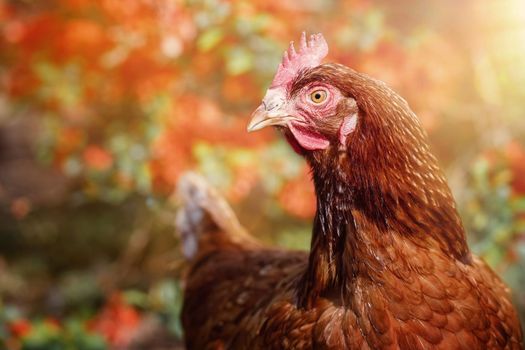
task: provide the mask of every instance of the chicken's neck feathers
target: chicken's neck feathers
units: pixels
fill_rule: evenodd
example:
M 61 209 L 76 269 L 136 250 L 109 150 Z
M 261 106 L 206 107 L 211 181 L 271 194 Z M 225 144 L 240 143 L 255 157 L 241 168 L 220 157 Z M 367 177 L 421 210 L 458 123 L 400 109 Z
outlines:
M 373 162 L 362 155 L 333 149 L 316 155 L 310 161 L 317 198 L 317 210 L 314 223 L 311 249 L 308 268 L 298 287 L 298 300 L 304 307 L 313 304 L 317 297 L 329 294 L 340 293 L 344 303 L 346 291 L 351 291 L 356 276 L 380 274 L 383 267 L 380 252 L 388 250 L 394 240 L 404 241 L 413 246 L 432 246 L 442 251 L 444 256 L 468 264 L 471 256 L 466 243 L 464 230 L 448 185 L 427 145 L 423 143 L 418 152 L 387 155 Z
M 308 267 L 298 287 L 298 301 L 304 306 L 312 305 L 319 296 L 341 292 L 341 301 L 345 299 L 344 292 L 350 290 L 356 276 L 376 274 L 384 267 L 380 252 L 388 250 L 393 240 L 405 240 L 414 246 L 435 246 L 451 259 L 455 259 L 468 263 L 470 256 L 464 237 L 463 227 L 453 203 L 438 203 L 444 199 L 408 197 L 394 200 L 379 190 L 371 191 L 378 196 L 373 200 L 370 193 L 363 194 L 361 189 L 349 185 L 346 181 L 350 181 L 351 176 L 343 171 L 344 167 L 331 166 L 333 170 L 323 169 L 314 170 L 313 175 L 317 196 L 317 212 L 314 220 L 312 241 Z M 378 201 L 371 207 L 362 204 L 364 194 L 369 200 Z M 413 201 L 413 205 L 407 205 L 404 201 Z M 370 208 L 375 209 L 374 213 L 368 212 Z

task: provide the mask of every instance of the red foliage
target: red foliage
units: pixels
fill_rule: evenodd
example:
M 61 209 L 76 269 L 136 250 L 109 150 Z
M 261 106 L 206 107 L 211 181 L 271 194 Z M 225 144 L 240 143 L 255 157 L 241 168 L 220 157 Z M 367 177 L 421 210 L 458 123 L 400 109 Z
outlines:
M 31 331 L 32 327 L 31 323 L 28 320 L 24 319 L 19 319 L 9 323 L 8 326 L 9 330 L 13 336 L 19 338 L 23 337 L 29 333 Z
M 254 147 L 264 144 L 272 137 L 272 133 L 264 133 L 250 134 L 246 133 L 246 119 L 239 117 L 224 118 L 224 113 L 218 104 L 208 99 L 194 95 L 187 94 L 180 97 L 169 115 L 173 116 L 168 121 L 163 133 L 157 138 L 152 147 L 153 160 L 150 164 L 153 176 L 154 186 L 157 190 L 171 192 L 180 173 L 194 164 L 192 153 L 193 146 L 200 141 L 205 141 L 212 144 L 223 145 L 235 147 Z
M 62 29 L 65 32 L 57 38 L 58 52 L 65 57 L 80 57 L 86 59 L 86 62 L 89 62 L 89 58 L 99 54 L 109 49 L 111 44 L 110 39 L 106 33 L 107 28 L 105 28 L 98 23 L 87 19 L 74 19 L 63 23 Z
M 226 100 L 231 103 L 241 103 L 255 105 L 260 101 L 260 95 L 255 87 L 252 77 L 246 74 L 243 75 L 233 76 L 226 77 L 222 83 L 222 88 L 221 90 L 222 94 Z
M 306 219 L 313 217 L 316 209 L 316 199 L 313 184 L 307 169 L 303 168 L 303 173 L 297 180 L 291 181 L 284 185 L 279 194 L 278 198 L 281 205 L 287 212 L 299 218 Z
M 83 155 L 83 159 L 85 163 L 89 168 L 100 171 L 106 170 L 110 168 L 113 163 L 113 158 L 111 154 L 107 151 L 101 147 L 96 145 L 90 145 L 85 148 Z
M 245 198 L 257 184 L 260 180 L 259 176 L 252 166 L 245 166 L 241 167 L 234 168 L 235 177 L 233 183 L 230 188 L 229 192 L 226 194 L 229 200 L 233 202 L 237 202 Z
M 11 207 L 10 207 L 12 215 L 17 219 L 22 219 L 28 215 L 31 210 L 32 204 L 30 200 L 26 198 L 22 197 L 21 198 L 17 198 L 12 201 L 11 203 Z
M 509 168 L 511 175 L 510 187 L 515 195 L 525 195 L 525 178 L 523 175 L 525 172 L 525 150 L 523 146 L 520 142 L 513 140 L 506 145 L 503 149 L 491 149 L 484 152 L 483 157 L 489 164 L 490 168 L 492 169 L 504 166 Z
M 95 318 L 88 322 L 88 328 L 93 331 L 102 334 L 110 344 L 116 347 L 125 347 L 132 339 L 141 322 L 141 315 L 132 307 L 125 303 L 123 296 L 119 293 L 114 293 L 109 299 L 104 307 Z
M 525 195 L 525 150 L 521 144 L 516 141 L 512 141 L 507 145 L 506 149 L 506 153 L 510 163 L 510 167 L 512 172 L 512 183 L 511 181 L 512 188 L 515 194 L 521 195 Z

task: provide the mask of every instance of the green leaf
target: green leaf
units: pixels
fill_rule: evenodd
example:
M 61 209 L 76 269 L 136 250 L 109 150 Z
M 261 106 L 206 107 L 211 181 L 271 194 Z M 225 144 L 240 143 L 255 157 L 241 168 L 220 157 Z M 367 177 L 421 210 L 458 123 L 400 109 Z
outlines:
M 250 70 L 253 66 L 253 55 L 246 49 L 241 47 L 237 47 L 228 51 L 227 55 L 226 64 L 227 72 L 231 75 L 238 75 Z
M 197 46 L 200 51 L 206 52 L 212 49 L 221 41 L 224 36 L 224 31 L 220 28 L 211 28 L 202 33 L 199 37 L 197 41 Z
M 525 197 L 520 197 L 515 199 L 511 202 L 511 204 L 512 208 L 517 212 L 525 212 Z

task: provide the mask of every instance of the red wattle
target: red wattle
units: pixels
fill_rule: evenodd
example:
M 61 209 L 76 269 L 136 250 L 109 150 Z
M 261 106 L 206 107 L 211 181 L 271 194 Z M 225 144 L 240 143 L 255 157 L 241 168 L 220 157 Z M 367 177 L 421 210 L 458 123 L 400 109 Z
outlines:
M 288 126 L 290 131 L 295 139 L 299 144 L 303 148 L 310 151 L 314 150 L 318 150 L 325 149 L 329 146 L 329 140 L 322 135 L 316 132 L 311 130 L 307 126 L 298 125 L 293 123 L 289 123 Z

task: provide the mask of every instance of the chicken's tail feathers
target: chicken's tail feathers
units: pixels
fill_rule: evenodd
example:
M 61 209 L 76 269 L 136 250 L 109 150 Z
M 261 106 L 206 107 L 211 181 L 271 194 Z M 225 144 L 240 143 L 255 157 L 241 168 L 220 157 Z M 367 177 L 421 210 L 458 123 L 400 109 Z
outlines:
M 250 236 L 238 220 L 232 209 L 225 199 L 201 176 L 193 172 L 187 172 L 181 176 L 177 188 L 177 198 L 181 205 L 176 217 L 176 227 L 182 240 L 183 250 L 184 255 L 188 258 L 195 256 L 198 251 L 202 236 L 209 234 L 221 235 L 220 242 L 227 242 L 235 244 L 252 244 L 256 242 L 254 238 Z

